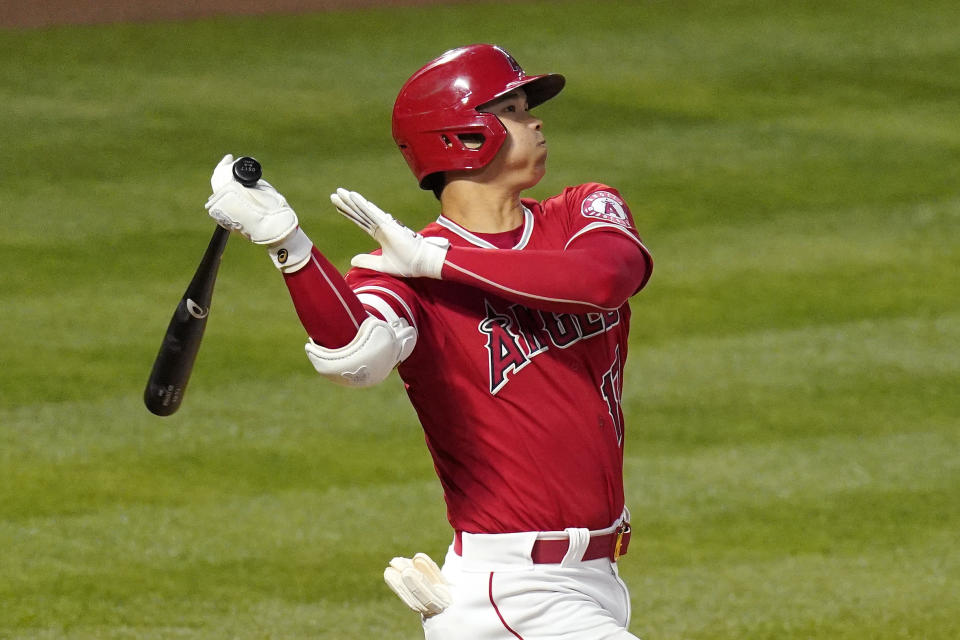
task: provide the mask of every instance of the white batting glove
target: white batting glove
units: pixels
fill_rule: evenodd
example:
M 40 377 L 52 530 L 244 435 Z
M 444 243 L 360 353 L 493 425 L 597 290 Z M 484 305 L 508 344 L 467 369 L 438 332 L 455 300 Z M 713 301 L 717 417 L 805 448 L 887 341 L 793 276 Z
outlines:
M 426 237 L 409 229 L 358 193 L 339 188 L 329 198 L 341 213 L 362 228 L 380 244 L 382 249 L 382 255 L 361 254 L 350 260 L 353 266 L 404 277 L 426 277 L 440 279 L 444 261 L 450 242 L 444 238 Z
M 211 178 L 212 194 L 205 205 L 209 214 L 220 226 L 239 233 L 256 244 L 265 245 L 277 245 L 296 232 L 298 224 L 297 216 L 281 194 L 267 182 L 261 179 L 252 187 L 248 188 L 235 181 L 232 173 L 233 155 L 227 154 L 217 165 Z
M 412 559 L 401 557 L 393 558 L 384 572 L 384 578 L 389 587 L 398 595 L 408 607 L 426 617 L 430 617 L 440 613 L 448 607 L 452 601 L 448 585 L 439 568 L 429 556 L 423 553 L 417 553 Z

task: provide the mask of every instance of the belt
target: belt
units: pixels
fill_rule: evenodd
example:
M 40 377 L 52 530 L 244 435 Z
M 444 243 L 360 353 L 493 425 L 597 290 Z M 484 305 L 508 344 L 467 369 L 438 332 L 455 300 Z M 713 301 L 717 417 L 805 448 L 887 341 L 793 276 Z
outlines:
M 592 536 L 583 555 L 582 561 L 606 558 L 614 562 L 627 553 L 631 534 L 631 529 L 629 523 L 624 522 L 611 533 Z M 534 564 L 560 564 L 569 550 L 569 539 L 539 539 L 534 542 L 531 551 L 531 557 Z M 454 552 L 458 555 L 462 555 L 462 531 L 456 530 L 454 540 Z

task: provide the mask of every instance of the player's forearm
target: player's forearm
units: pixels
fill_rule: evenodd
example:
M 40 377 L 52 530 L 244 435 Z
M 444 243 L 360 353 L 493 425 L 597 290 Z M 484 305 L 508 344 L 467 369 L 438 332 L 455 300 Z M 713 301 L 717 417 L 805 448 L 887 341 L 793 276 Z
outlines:
M 509 251 L 454 247 L 448 251 L 442 273 L 442 279 L 471 285 L 509 300 L 542 310 L 573 313 L 605 311 L 618 308 L 645 284 L 652 266 L 647 253 L 638 243 L 629 238 L 596 233 L 593 238 L 585 237 L 566 250 L 535 250 Z
M 311 252 L 310 260 L 304 267 L 292 273 L 285 273 L 284 278 L 300 320 L 312 340 L 319 345 L 330 348 L 336 348 L 347 344 L 356 336 L 359 326 L 367 316 L 363 306 L 335 267 L 314 247 Z

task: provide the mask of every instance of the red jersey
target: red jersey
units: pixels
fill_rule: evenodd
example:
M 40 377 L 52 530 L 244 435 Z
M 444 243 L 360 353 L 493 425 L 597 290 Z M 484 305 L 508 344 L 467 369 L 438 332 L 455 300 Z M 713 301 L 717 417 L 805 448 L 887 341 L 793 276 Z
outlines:
M 620 402 L 630 316 L 627 298 L 645 285 L 653 264 L 636 231 L 629 209 L 614 189 L 598 184 L 583 184 L 542 202 L 524 199 L 524 225 L 511 234 L 474 234 L 442 216 L 422 231 L 423 235 L 444 237 L 452 242 L 442 280 L 424 278 L 402 279 L 367 270 L 351 269 L 345 280 L 371 313 L 404 317 L 418 332 L 416 348 L 397 368 L 422 425 L 447 502 L 449 523 L 456 529 L 477 533 L 558 530 L 568 527 L 605 528 L 620 515 L 624 506 L 622 473 L 624 428 Z M 617 274 L 624 294 L 609 308 L 591 300 L 594 291 L 604 291 L 606 273 Z M 624 253 L 624 237 L 630 239 L 626 251 L 641 255 L 645 268 L 620 274 L 614 256 Z M 495 270 L 479 268 L 491 264 L 489 250 L 498 250 L 502 283 Z M 515 261 L 518 251 L 537 259 Z M 569 257 L 583 255 L 576 264 Z

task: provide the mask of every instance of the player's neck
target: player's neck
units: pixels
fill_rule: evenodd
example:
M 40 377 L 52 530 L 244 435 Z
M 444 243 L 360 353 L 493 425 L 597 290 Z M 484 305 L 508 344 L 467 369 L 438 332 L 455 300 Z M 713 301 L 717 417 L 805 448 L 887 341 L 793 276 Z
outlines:
M 441 207 L 443 216 L 468 230 L 479 233 L 495 233 L 513 230 L 523 223 L 523 209 L 518 190 L 498 188 L 489 184 L 479 184 L 467 181 L 450 181 L 441 193 Z

